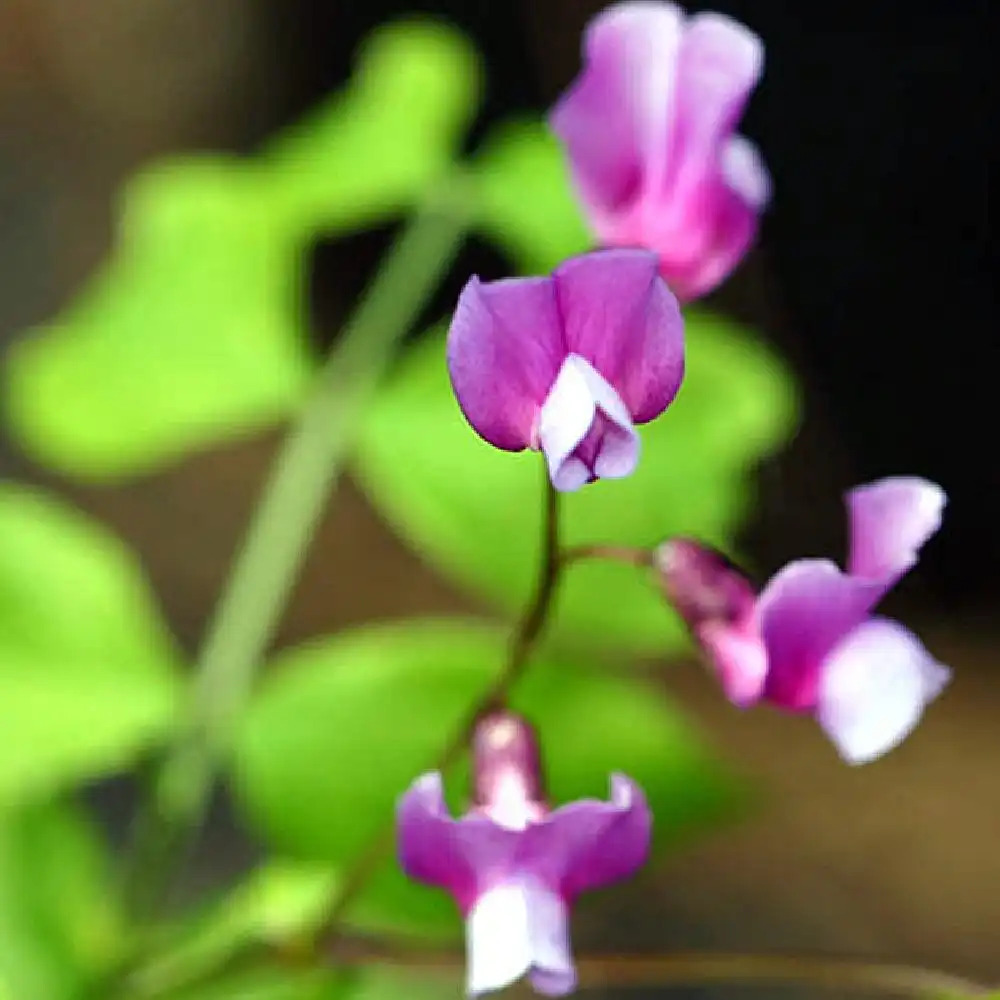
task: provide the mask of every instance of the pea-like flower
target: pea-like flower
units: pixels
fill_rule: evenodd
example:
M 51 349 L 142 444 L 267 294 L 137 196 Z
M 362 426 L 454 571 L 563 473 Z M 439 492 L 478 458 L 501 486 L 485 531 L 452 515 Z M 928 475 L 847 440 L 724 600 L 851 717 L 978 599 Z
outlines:
M 506 987 L 527 974 L 537 993 L 559 997 L 575 990 L 576 976 L 569 940 L 569 908 L 579 894 L 629 877 L 644 863 L 649 851 L 652 819 L 644 795 L 634 783 L 620 774 L 611 776 L 611 801 L 581 800 L 550 811 L 544 799 L 537 744 L 532 728 L 520 717 L 504 710 L 487 715 L 477 727 L 473 742 L 475 805 L 460 819 L 451 818 L 443 800 L 441 775 L 434 771 L 419 778 L 401 798 L 397 816 L 399 854 L 403 870 L 415 880 L 448 890 L 465 917 L 468 955 L 467 989 L 473 997 Z
M 723 281 L 743 257 L 756 237 L 758 220 L 770 197 L 771 180 L 755 145 L 734 131 L 749 95 L 763 71 L 763 42 L 745 26 L 721 14 L 702 13 L 689 17 L 675 4 L 629 2 L 612 5 L 590 22 L 584 40 L 584 69 L 553 109 L 549 123 L 567 151 L 571 173 L 590 226 L 605 246 L 644 246 L 658 253 L 663 275 L 682 301 L 701 296 Z
M 877 758 L 901 742 L 917 724 L 926 705 L 939 694 L 950 678 L 950 671 L 935 660 L 913 633 L 894 621 L 871 614 L 879 600 L 916 563 L 920 547 L 939 529 L 946 497 L 940 486 L 919 478 L 897 476 L 855 488 L 846 495 L 850 526 L 850 548 L 846 572 L 826 559 L 799 559 L 782 568 L 757 596 L 746 578 L 718 553 L 689 539 L 668 540 L 656 552 L 661 585 L 711 662 L 729 699 L 744 706 L 762 700 L 789 711 L 812 713 L 847 761 L 860 764 Z
M 447 358 L 452 384 L 464 415 L 481 437 L 502 450 L 514 451 L 532 448 L 543 451 L 554 487 L 570 492 L 598 478 L 622 478 L 632 473 L 639 459 L 639 438 L 634 427 L 659 416 L 677 394 L 684 372 L 683 322 L 676 299 L 658 273 L 656 255 L 643 250 L 611 250 L 589 253 L 563 262 L 550 277 L 514 278 L 485 283 L 473 276 L 462 292 L 448 333 Z

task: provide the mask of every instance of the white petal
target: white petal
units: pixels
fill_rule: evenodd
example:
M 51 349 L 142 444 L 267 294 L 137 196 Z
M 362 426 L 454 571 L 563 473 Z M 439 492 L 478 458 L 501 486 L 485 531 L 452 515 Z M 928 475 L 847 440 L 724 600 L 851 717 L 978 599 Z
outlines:
M 869 763 L 898 745 L 916 726 L 926 705 L 938 695 L 950 679 L 950 671 L 933 658 L 915 635 L 889 619 L 873 618 L 854 629 L 831 653 L 825 662 L 821 678 L 817 719 L 846 761 L 853 764 Z
M 572 490 L 584 484 L 590 472 L 578 462 L 566 462 L 588 432 L 596 413 L 596 405 L 585 376 L 571 354 L 564 362 L 540 411 L 538 434 L 539 442 L 547 460 L 550 476 L 557 489 Z M 577 482 L 582 471 L 583 479 Z
M 638 437 L 627 408 L 614 387 L 585 359 L 571 353 L 563 363 L 540 411 L 538 439 L 546 458 L 553 485 L 561 491 L 573 491 L 588 482 L 591 470 L 573 454 L 588 433 L 599 411 L 614 425 L 605 435 L 605 442 L 596 459 L 594 472 L 601 477 L 620 478 L 631 474 L 638 460 Z
M 484 892 L 470 911 L 466 926 L 468 958 L 467 991 L 471 998 L 508 987 L 529 972 L 536 990 L 550 996 L 566 995 L 575 987 L 576 979 L 569 943 L 566 906 L 562 899 L 532 879 L 514 878 Z

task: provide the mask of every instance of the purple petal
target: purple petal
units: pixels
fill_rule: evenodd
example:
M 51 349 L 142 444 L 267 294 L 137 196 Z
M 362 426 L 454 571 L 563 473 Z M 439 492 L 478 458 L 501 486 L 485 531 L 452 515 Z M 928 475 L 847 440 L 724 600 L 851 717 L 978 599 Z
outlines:
M 600 213 L 614 213 L 631 201 L 640 189 L 652 158 L 661 158 L 667 147 L 675 67 L 681 45 L 683 11 L 672 4 L 621 3 L 612 6 L 591 21 L 584 42 L 585 69 L 550 114 L 550 126 L 568 149 L 574 179 L 585 200 Z
M 619 478 L 633 472 L 638 459 L 639 444 L 628 411 L 619 396 L 603 377 L 582 357 L 572 354 L 567 357 L 541 409 L 538 424 L 538 440 L 546 458 L 552 483 L 559 491 L 573 491 L 596 477 Z
M 517 833 L 502 828 L 482 816 L 471 814 L 457 820 L 449 815 L 444 799 L 440 772 L 430 772 L 417 779 L 400 799 L 397 810 L 397 832 L 399 859 L 403 871 L 414 880 L 445 889 L 453 895 L 462 911 L 466 913 L 474 901 L 484 878 L 490 873 L 509 864 L 517 848 Z
M 677 301 L 659 275 L 657 255 L 641 250 L 610 250 L 581 255 L 562 264 L 553 275 L 567 350 L 587 360 L 616 391 L 636 424 L 649 421 L 663 411 L 675 397 L 684 375 L 683 321 Z
M 712 291 L 735 269 L 755 241 L 759 225 L 758 210 L 722 182 L 703 186 L 682 205 L 651 206 L 641 240 L 659 249 L 661 274 L 681 301 L 690 302 Z M 687 217 L 676 217 L 674 211 L 685 211 Z
M 732 624 L 745 621 L 754 616 L 757 596 L 747 576 L 719 551 L 692 538 L 676 537 L 663 542 L 655 551 L 655 564 L 662 589 L 667 599 L 692 631 L 709 622 Z
M 747 707 L 758 701 L 762 695 L 768 667 L 767 653 L 755 622 L 742 623 L 735 625 L 712 622 L 697 628 L 695 635 L 711 664 L 728 700 L 739 707 Z
M 468 960 L 467 993 L 474 997 L 509 986 L 528 973 L 537 991 L 550 996 L 561 996 L 572 992 L 577 982 L 570 949 L 566 903 L 557 894 L 531 878 L 517 876 L 496 884 L 481 895 L 469 913 L 466 928 Z
M 602 887 L 629 877 L 644 864 L 650 849 L 652 816 L 642 790 L 624 775 L 613 774 L 610 781 L 611 801 L 586 800 L 571 803 L 554 811 L 545 822 L 528 830 L 520 862 L 541 881 L 570 901 L 583 892 Z
M 692 539 L 680 537 L 668 540 L 657 548 L 655 558 L 660 584 L 667 599 L 682 617 L 709 660 L 729 700 L 740 706 L 750 705 L 760 696 L 766 672 L 766 656 L 756 617 L 756 592 L 747 577 L 718 551 Z
M 880 595 L 879 587 L 867 581 L 845 574 L 831 561 L 818 559 L 803 559 L 789 564 L 772 578 L 761 594 L 758 605 L 759 622 L 768 660 L 768 670 L 762 696 L 782 708 L 795 711 L 810 710 L 815 706 L 825 657 L 842 639 L 865 619 Z
M 936 484 L 917 477 L 893 477 L 852 489 L 846 496 L 850 525 L 848 572 L 854 575 L 882 582 L 886 591 L 916 563 L 920 548 L 939 529 L 946 500 L 945 492 Z
M 950 678 L 950 671 L 933 658 L 915 635 L 890 619 L 874 618 L 857 627 L 830 653 L 824 666 L 817 711 L 818 721 L 846 761 L 853 764 L 870 762 L 898 745 L 916 726 L 926 705 L 939 694 Z
M 551 278 L 508 279 L 485 284 L 473 276 L 461 294 L 448 334 L 447 361 L 452 384 L 462 411 L 473 428 L 489 442 L 504 450 L 517 451 L 531 445 L 536 416 L 566 354 Z
M 763 69 L 764 51 L 760 37 L 738 22 L 721 14 L 703 13 L 690 18 L 685 30 L 678 60 L 673 126 L 670 136 L 663 190 L 670 190 L 670 198 L 683 202 L 700 186 L 718 180 L 725 146 Z

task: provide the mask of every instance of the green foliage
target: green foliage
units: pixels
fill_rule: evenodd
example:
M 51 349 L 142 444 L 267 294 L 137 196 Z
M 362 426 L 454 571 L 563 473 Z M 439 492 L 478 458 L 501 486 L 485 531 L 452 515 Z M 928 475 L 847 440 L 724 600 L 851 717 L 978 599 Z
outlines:
M 372 627 L 308 645 L 282 655 L 252 707 L 236 746 L 236 786 L 248 819 L 281 852 L 338 865 L 351 862 L 390 820 L 396 798 L 420 772 L 432 766 L 445 741 L 497 673 L 505 650 L 504 636 L 490 627 L 455 621 L 415 621 Z M 660 844 L 717 816 L 733 804 L 732 790 L 682 719 L 666 701 L 652 696 L 642 685 L 545 662 L 534 665 L 513 699 L 544 730 L 551 792 L 554 801 L 604 794 L 610 768 L 624 770 L 644 786 L 655 811 Z M 408 883 L 393 862 L 380 872 L 359 904 L 358 919 L 366 925 L 452 936 L 459 928 L 457 913 L 442 894 Z M 466 781 L 459 773 L 451 783 L 453 806 L 461 807 Z
M 115 960 L 124 941 L 124 930 L 110 887 L 108 864 L 102 843 L 83 815 L 64 803 L 0 810 L 0 992 L 18 1000 L 76 1000 Z
M 28 489 L 0 484 L 0 734 L 0 804 L 51 791 L 70 782 L 97 776 L 126 762 L 173 726 L 177 704 L 176 656 L 137 566 L 119 542 L 79 513 Z
M 355 468 L 362 485 L 396 530 L 436 567 L 510 612 L 524 605 L 537 570 L 541 529 L 543 467 L 538 455 L 501 453 L 480 440 L 465 422 L 455 402 L 443 361 L 443 337 L 438 333 L 414 348 L 371 408 L 363 424 Z M 651 545 L 674 533 L 694 534 L 713 544 L 729 546 L 751 499 L 748 474 L 756 461 L 790 435 L 795 417 L 791 381 L 769 350 L 732 323 L 692 309 L 687 314 L 687 377 L 677 400 L 665 415 L 642 429 L 642 457 L 636 474 L 626 480 L 590 486 L 563 503 L 566 544 L 598 542 Z M 656 591 L 631 567 L 596 562 L 571 568 L 561 590 L 555 623 L 560 632 L 590 642 L 643 651 L 661 651 L 682 641 L 682 630 Z
M 264 149 L 260 160 L 267 177 L 267 197 L 272 208 L 296 232 L 311 237 L 323 234 L 328 236 L 361 229 L 409 210 L 422 199 L 428 188 L 450 170 L 466 129 L 476 110 L 481 89 L 478 56 L 464 36 L 442 24 L 428 21 L 411 21 L 382 26 L 367 39 L 359 55 L 358 67 L 349 89 L 334 96 L 293 127 L 278 135 Z
M 286 947 L 299 940 L 306 940 L 322 921 L 327 903 L 336 884 L 336 874 L 326 865 L 272 860 L 256 870 L 235 889 L 164 932 L 153 942 L 156 959 L 145 965 L 135 978 L 140 991 L 161 991 L 172 984 L 202 981 L 235 957 L 264 945 L 280 945 Z
M 479 210 L 477 224 L 480 230 L 508 253 L 524 274 L 548 273 L 566 258 L 585 251 L 593 244 L 570 186 L 564 158 L 556 140 L 540 120 L 502 124 L 488 138 L 473 164 L 474 176 L 478 182 Z
M 362 228 L 411 208 L 449 164 L 476 103 L 479 76 L 475 55 L 461 35 L 434 23 L 412 22 L 383 28 L 364 47 L 353 84 L 286 134 L 277 136 L 257 158 L 193 157 L 156 164 L 134 179 L 125 192 L 115 254 L 57 319 L 12 348 L 0 393 L 12 431 L 34 457 L 58 470 L 84 479 L 109 480 L 149 471 L 192 450 L 253 431 L 288 416 L 302 401 L 313 367 L 306 350 L 302 299 L 304 255 L 317 236 Z
M 418 977 L 387 969 L 367 969 L 359 973 L 339 973 L 318 969 L 308 971 L 276 966 L 231 973 L 204 984 L 170 992 L 162 996 L 162 1000 L 459 1000 L 460 992 L 453 982 L 422 974 Z

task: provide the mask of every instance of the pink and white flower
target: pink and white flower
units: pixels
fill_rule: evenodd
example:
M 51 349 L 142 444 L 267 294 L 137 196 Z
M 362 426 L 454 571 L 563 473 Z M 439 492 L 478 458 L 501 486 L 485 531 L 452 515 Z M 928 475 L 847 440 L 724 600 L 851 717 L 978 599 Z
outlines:
M 435 771 L 420 777 L 400 799 L 397 816 L 399 854 L 403 870 L 415 880 L 447 890 L 453 896 L 466 921 L 468 959 L 467 988 L 472 998 L 501 989 L 527 975 L 538 994 L 560 996 L 573 992 L 577 980 L 569 939 L 569 911 L 579 894 L 627 878 L 642 866 L 649 852 L 652 818 L 643 793 L 628 777 L 611 775 L 611 801 L 581 800 L 551 811 L 543 798 L 537 745 L 531 727 L 517 715 L 501 710 L 484 718 L 477 728 L 474 743 L 475 804 L 459 819 L 451 818 L 443 799 L 441 775 Z
M 514 278 L 485 283 L 473 276 L 461 294 L 448 334 L 447 359 L 452 384 L 462 411 L 474 429 L 496 447 L 513 452 L 531 447 L 543 451 L 554 487 L 570 492 L 598 478 L 621 478 L 631 474 L 639 459 L 639 437 L 634 427 L 661 414 L 678 392 L 684 372 L 683 323 L 677 301 L 658 274 L 656 255 L 640 250 L 611 250 L 585 254 L 562 263 L 550 277 Z
M 702 296 L 724 280 L 744 256 L 756 237 L 759 217 L 770 199 L 771 181 L 755 144 L 735 131 L 745 105 L 763 70 L 764 48 L 758 36 L 737 21 L 713 12 L 689 16 L 676 4 L 657 2 L 626 2 L 610 6 L 589 23 L 584 41 L 585 68 L 552 110 L 549 123 L 567 151 L 571 173 L 589 224 L 604 246 L 642 246 L 658 253 L 662 275 L 682 301 Z
M 914 634 L 895 621 L 871 614 L 878 602 L 916 562 L 920 548 L 940 527 L 946 496 L 938 485 L 915 477 L 894 477 L 856 488 L 847 494 L 851 542 L 846 572 L 827 559 L 799 559 L 782 568 L 757 596 L 743 575 L 715 551 L 688 539 L 668 540 L 656 553 L 662 587 L 705 652 L 731 701 L 742 706 L 763 700 L 788 711 L 813 713 L 846 761 L 859 764 L 877 758 L 901 742 L 917 724 L 926 705 L 938 695 L 950 679 L 950 670 L 936 661 Z

